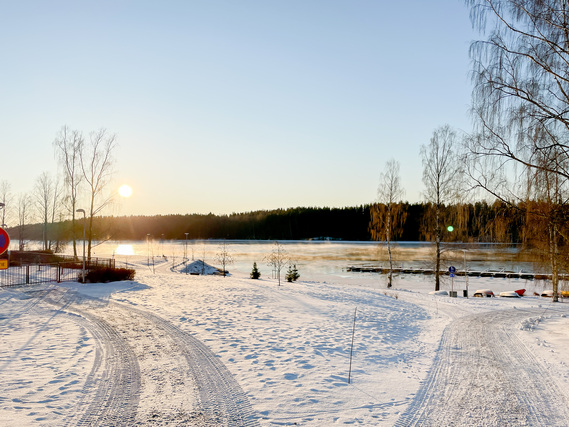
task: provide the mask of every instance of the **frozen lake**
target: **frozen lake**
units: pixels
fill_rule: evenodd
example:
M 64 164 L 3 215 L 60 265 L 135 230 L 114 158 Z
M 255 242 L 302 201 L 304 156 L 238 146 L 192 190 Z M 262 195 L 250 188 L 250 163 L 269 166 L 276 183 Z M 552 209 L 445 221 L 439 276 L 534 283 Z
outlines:
M 388 265 L 388 261 L 386 245 L 376 242 L 320 241 L 279 241 L 288 256 L 297 266 L 303 279 L 321 279 L 323 275 L 330 275 L 347 279 L 356 276 L 360 278 L 367 273 L 352 273 L 344 271 L 346 267 L 354 265 Z M 118 265 L 126 265 L 131 260 L 147 257 L 149 264 L 162 262 L 166 259 L 174 265 L 181 262 L 185 256 L 189 261 L 203 259 L 209 264 L 218 266 L 216 259 L 224 240 L 172 240 L 150 239 L 146 241 L 118 241 L 102 243 L 94 247 L 92 255 L 96 257 L 114 257 Z M 488 269 L 517 271 L 530 271 L 534 269 L 532 263 L 517 261 L 518 249 L 510 246 L 491 244 L 448 244 L 444 254 L 443 268 L 454 265 L 458 271 L 467 268 L 471 270 L 484 270 Z M 250 272 L 254 261 L 265 276 L 271 276 L 271 270 L 264 258 L 275 248 L 275 241 L 259 241 L 225 240 L 225 246 L 235 262 L 227 270 L 245 273 Z M 433 252 L 433 244 L 424 242 L 397 242 L 392 248 L 395 265 L 427 267 L 432 266 Z M 79 241 L 79 252 L 82 247 Z M 67 252 L 72 249 L 68 245 Z M 373 274 L 369 277 L 378 277 Z

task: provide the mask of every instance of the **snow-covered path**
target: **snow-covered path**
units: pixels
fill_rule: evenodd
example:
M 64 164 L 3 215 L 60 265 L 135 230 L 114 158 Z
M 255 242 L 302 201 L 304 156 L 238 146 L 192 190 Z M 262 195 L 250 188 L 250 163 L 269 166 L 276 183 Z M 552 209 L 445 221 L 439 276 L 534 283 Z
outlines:
M 167 425 L 179 423 L 200 426 L 254 426 L 258 424 L 253 416 L 250 403 L 234 378 L 214 354 L 201 342 L 160 317 L 140 309 L 117 303 L 99 304 L 96 300 L 86 299 L 82 305 L 68 305 L 60 309 L 76 315 L 74 319 L 86 327 L 97 338 L 104 363 L 95 363 L 94 371 L 101 371 L 94 375 L 92 401 L 76 425 Z M 170 403 L 164 407 L 164 400 Z
M 74 426 L 111 425 L 158 425 L 235 426 L 253 427 L 259 425 L 247 397 L 232 375 L 211 350 L 196 338 L 155 314 L 124 304 L 87 297 L 65 289 L 53 287 L 47 290 L 26 292 L 14 318 L 26 317 L 37 313 L 38 317 L 60 324 L 73 324 L 96 342 L 95 350 L 88 365 L 89 371 L 84 374 L 73 368 L 84 381 L 70 381 L 70 386 L 60 387 L 61 395 L 70 394 L 74 396 L 67 409 L 59 410 L 59 420 L 54 424 Z M 43 413 L 50 413 L 52 394 L 37 399 L 41 407 L 31 413 L 41 425 L 52 424 Z M 28 389 L 27 396 L 38 395 L 44 387 L 40 386 L 36 390 Z M 53 384 L 63 382 L 56 377 L 46 381 Z M 7 425 L 25 425 L 28 423 L 16 421 Z M 43 325 L 39 331 L 48 331 Z
M 463 316 L 449 324 L 445 330 L 431 370 L 415 398 L 397 422 L 397 426 L 423 425 L 428 426 L 502 426 L 506 425 L 527 426 L 565 426 L 569 417 L 569 399 L 557 385 L 553 377 L 557 373 L 547 370 L 517 336 L 520 326 L 526 319 L 543 314 L 544 308 L 514 308 Z
M 535 297 L 539 283 L 483 279 L 471 282 L 497 291 L 527 287 L 529 296 L 519 299 L 437 297 L 427 294 L 433 285 L 422 277 L 400 279 L 397 288 L 387 290 L 374 276 L 357 282 L 326 276 L 279 286 L 274 279 L 251 280 L 244 274 L 227 277 L 182 275 L 166 260 L 150 269 L 143 259 L 137 266 L 137 281 L 102 284 L 61 283 L 0 290 L 0 411 L 0 424 L 11 427 L 34 426 L 128 425 L 263 426 L 301 425 L 315 427 L 344 424 L 367 426 L 447 425 L 464 426 L 508 425 L 567 426 L 569 385 L 569 303 L 551 304 L 550 299 Z

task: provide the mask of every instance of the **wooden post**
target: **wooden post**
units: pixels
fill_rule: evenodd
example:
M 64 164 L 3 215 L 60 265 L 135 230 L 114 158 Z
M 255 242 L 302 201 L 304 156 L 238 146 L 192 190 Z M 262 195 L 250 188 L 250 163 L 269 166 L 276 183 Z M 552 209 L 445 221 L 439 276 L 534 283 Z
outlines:
M 354 313 L 353 329 L 352 334 L 352 338 L 350 356 L 349 371 L 348 382 L 350 385 L 351 381 L 351 374 L 352 362 L 353 348 L 354 342 L 355 328 L 357 309 L 357 307 L 356 306 Z

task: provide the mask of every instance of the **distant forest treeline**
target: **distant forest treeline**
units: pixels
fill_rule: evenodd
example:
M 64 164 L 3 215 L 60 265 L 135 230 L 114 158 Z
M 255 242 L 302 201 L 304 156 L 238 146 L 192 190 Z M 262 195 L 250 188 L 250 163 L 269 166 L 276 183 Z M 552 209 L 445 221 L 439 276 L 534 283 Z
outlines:
M 188 232 L 188 239 L 224 239 L 299 240 L 318 238 L 364 241 L 372 239 L 370 229 L 370 211 L 374 205 L 364 205 L 356 207 L 334 208 L 309 208 L 303 207 L 222 215 L 206 214 L 111 217 L 94 217 L 94 240 L 146 240 L 148 233 L 154 239 L 184 239 Z M 445 228 L 451 224 L 455 229 L 451 232 L 445 232 L 444 241 L 475 241 L 518 243 L 524 240 L 524 216 L 523 209 L 509 206 L 500 202 L 492 203 L 479 202 L 471 204 L 452 205 L 445 208 Z M 432 241 L 432 228 L 428 224 L 432 209 L 428 203 L 411 204 L 401 203 L 406 215 L 397 235 L 398 241 Z M 70 240 L 72 236 L 70 220 L 48 226 L 47 235 L 50 240 Z M 28 225 L 25 234 L 27 240 L 42 240 L 44 230 L 42 224 Z M 78 220 L 77 239 L 82 237 L 82 220 Z M 17 231 L 14 227 L 12 235 L 17 238 Z

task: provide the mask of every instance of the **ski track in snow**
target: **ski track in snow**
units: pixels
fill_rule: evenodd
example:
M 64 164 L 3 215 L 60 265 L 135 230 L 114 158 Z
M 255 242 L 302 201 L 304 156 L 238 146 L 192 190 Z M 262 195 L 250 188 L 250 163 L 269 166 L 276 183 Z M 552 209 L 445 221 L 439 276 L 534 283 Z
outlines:
M 510 309 L 464 316 L 457 319 L 447 326 L 444 332 L 433 364 L 423 384 L 403 415 L 397 421 L 396 426 L 502 426 L 506 425 L 527 426 L 565 426 L 569 417 L 569 400 L 556 385 L 551 373 L 544 368 L 516 335 L 520 321 L 543 313 L 543 309 Z

